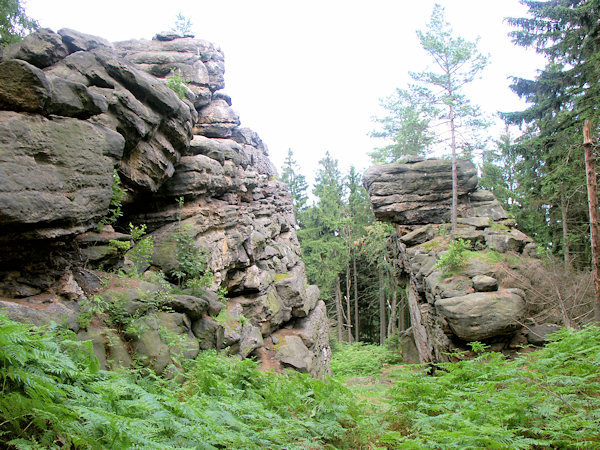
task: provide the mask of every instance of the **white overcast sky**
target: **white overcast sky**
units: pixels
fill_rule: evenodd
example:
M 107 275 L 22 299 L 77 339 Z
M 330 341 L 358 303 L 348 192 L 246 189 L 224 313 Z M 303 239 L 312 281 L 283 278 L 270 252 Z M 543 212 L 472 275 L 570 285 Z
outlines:
M 288 149 L 292 149 L 303 173 L 311 179 L 326 150 L 337 158 L 344 172 L 353 164 L 361 171 L 370 165 L 367 153 L 380 144 L 367 135 L 375 127 L 371 118 L 382 113 L 378 102 L 409 81 L 408 71 L 419 71 L 425 68 L 427 59 L 418 43 L 415 30 L 425 29 L 435 1 L 381 0 L 358 1 L 352 0 L 209 0 L 102 0 L 25 0 L 26 12 L 43 26 L 56 30 L 67 27 L 115 41 L 138 38 L 151 39 L 155 33 L 172 28 L 179 11 L 191 19 L 196 37 L 217 43 L 225 53 L 226 92 L 231 95 L 234 109 L 240 114 L 242 124 L 257 131 L 269 148 L 272 161 L 280 170 Z M 481 38 L 479 47 L 482 53 L 490 55 L 490 64 L 483 73 L 483 78 L 468 90 L 472 100 L 490 114 L 523 109 L 524 105 L 508 88 L 510 76 L 533 77 L 545 62 L 532 51 L 513 46 L 507 34 L 511 29 L 502 21 L 506 17 L 524 17 L 527 10 L 516 0 L 440 0 L 455 33 L 469 39 Z M 498 133 L 496 129 L 491 132 L 496 139 Z

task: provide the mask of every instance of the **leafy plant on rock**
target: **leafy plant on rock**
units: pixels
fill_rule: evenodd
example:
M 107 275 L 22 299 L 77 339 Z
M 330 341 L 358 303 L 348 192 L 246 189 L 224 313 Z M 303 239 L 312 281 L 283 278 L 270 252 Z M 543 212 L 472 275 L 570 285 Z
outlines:
M 440 269 L 445 273 L 450 273 L 462 269 L 468 261 L 466 252 L 469 247 L 469 242 L 459 238 L 451 242 L 447 251 L 440 256 L 433 268 Z

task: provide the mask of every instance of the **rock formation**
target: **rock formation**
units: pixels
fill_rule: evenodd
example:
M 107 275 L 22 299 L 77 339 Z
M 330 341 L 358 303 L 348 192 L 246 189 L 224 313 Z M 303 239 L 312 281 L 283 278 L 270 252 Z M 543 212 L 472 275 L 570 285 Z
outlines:
M 494 350 L 509 352 L 527 342 L 525 336 L 528 330 L 523 328 L 529 303 L 523 284 L 515 281 L 525 279 L 521 275 L 524 267 L 541 265 L 536 258 L 537 248 L 530 238 L 515 228 L 516 222 L 509 217 L 491 192 L 477 189 L 477 176 L 475 166 L 469 161 L 458 161 L 459 220 L 456 232 L 451 235 L 449 223 L 452 190 L 450 161 L 416 158 L 405 163 L 373 166 L 365 173 L 363 182 L 368 192 L 376 218 L 394 223 L 398 232 L 391 244 L 399 276 L 408 286 L 407 300 L 412 326 L 404 340 L 406 349 L 414 349 L 404 357 L 409 362 L 435 362 L 452 360 L 452 352 L 469 350 L 468 342 L 481 341 L 491 345 Z M 460 251 L 463 261 L 458 267 L 450 268 L 437 263 L 441 257 L 451 250 L 451 241 L 461 239 L 467 248 Z M 539 344 L 536 333 L 530 333 L 532 344 Z
M 201 349 L 217 348 L 242 357 L 257 356 L 271 369 L 290 367 L 319 376 L 329 372 L 328 322 L 317 287 L 308 285 L 295 232 L 295 220 L 288 188 L 276 180 L 276 171 L 268 157 L 268 150 L 256 133 L 243 127 L 224 92 L 224 56 L 212 42 L 160 33 L 155 39 L 114 43 L 65 28 L 55 33 L 44 28 L 5 49 L 0 62 L 0 238 L 0 311 L 18 320 L 61 323 L 91 342 L 104 367 L 129 366 L 132 356 L 161 373 L 172 369 L 177 357 L 194 358 Z M 182 263 L 179 247 L 185 236 L 188 255 L 204 256 L 213 275 L 207 292 L 172 292 Z M 146 226 L 154 244 L 148 259 L 134 258 L 135 248 L 123 255 L 132 243 L 127 224 Z M 186 82 L 177 86 L 183 94 L 181 99 L 166 83 L 174 74 Z M 106 272 L 110 268 L 143 274 L 142 280 Z M 122 216 L 114 226 L 97 227 L 111 215 Z M 123 191 L 120 208 L 114 204 L 115 189 Z

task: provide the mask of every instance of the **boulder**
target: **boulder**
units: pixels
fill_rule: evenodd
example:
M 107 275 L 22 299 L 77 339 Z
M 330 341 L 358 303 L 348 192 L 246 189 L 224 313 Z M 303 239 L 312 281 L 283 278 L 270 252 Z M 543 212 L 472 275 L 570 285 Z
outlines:
M 300 337 L 292 335 L 289 335 L 282 338 L 280 343 L 278 344 L 279 348 L 275 356 L 282 364 L 285 367 L 290 367 L 301 372 L 308 373 L 313 369 L 313 354 L 306 346 Z
M 45 68 L 59 61 L 68 55 L 69 51 L 64 44 L 60 35 L 55 33 L 49 29 L 42 28 L 37 30 L 16 43 L 10 45 L 3 49 L 3 59 L 19 59 L 27 62 L 39 68 Z
M 366 172 L 363 178 L 363 183 L 369 195 L 374 213 L 377 219 L 407 225 L 449 222 L 452 191 L 451 162 L 447 160 L 430 160 L 414 159 L 402 164 L 389 164 L 372 166 Z M 462 198 L 477 188 L 477 173 L 474 164 L 467 160 L 459 160 L 457 164 L 458 186 L 458 195 Z
M 483 292 L 496 291 L 498 288 L 498 281 L 494 278 L 489 276 L 483 275 L 477 275 L 472 278 L 474 290 L 478 292 Z
M 219 350 L 223 348 L 224 338 L 224 329 L 222 325 L 209 317 L 205 316 L 192 323 L 192 330 L 199 342 L 199 346 L 201 350 L 215 349 Z
M 12 59 L 0 62 L 0 109 L 6 110 L 39 113 L 43 112 L 50 99 L 51 91 L 50 85 L 43 71 L 25 61 Z
M 44 303 L 30 302 L 26 300 L 17 302 L 0 300 L 0 311 L 10 319 L 18 322 L 29 323 L 40 326 L 47 325 L 51 323 L 62 325 L 75 332 L 79 332 L 78 316 L 77 312 L 59 301 L 56 297 L 47 299 Z
M 559 325 L 548 323 L 550 324 L 542 324 L 533 326 L 528 328 L 527 335 L 527 341 L 531 344 L 536 346 L 540 346 L 545 344 L 550 341 L 546 338 L 551 334 L 563 328 Z
M 520 289 L 508 289 L 495 292 L 479 292 L 458 297 L 436 299 L 435 308 L 446 320 L 451 330 L 456 336 L 465 341 L 477 341 L 504 334 L 510 334 L 520 327 L 519 323 L 522 319 L 525 307 L 524 294 Z

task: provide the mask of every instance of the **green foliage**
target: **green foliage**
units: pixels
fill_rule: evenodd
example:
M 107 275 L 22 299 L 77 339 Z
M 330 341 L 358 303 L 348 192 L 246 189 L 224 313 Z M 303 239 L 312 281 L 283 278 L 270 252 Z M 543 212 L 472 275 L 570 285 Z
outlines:
M 382 346 L 371 344 L 366 344 L 361 342 L 350 344 L 341 342 L 337 342 L 334 350 L 332 354 L 331 369 L 334 376 L 343 378 L 352 377 L 358 377 L 379 375 L 385 363 L 395 363 L 399 362 L 398 349 L 394 347 L 393 342 L 390 342 L 389 346 Z
M 77 318 L 78 324 L 81 329 L 87 329 L 92 318 L 96 315 L 103 314 L 108 307 L 108 305 L 100 295 L 94 295 L 89 298 L 87 298 L 79 303 L 80 310 Z
M 162 379 L 144 368 L 145 378 L 137 370 L 114 372 L 98 371 L 98 362 L 91 351 L 90 343 L 75 342 L 73 334 L 64 335 L 53 329 L 43 334 L 39 328 L 14 323 L 0 313 L 0 422 L 2 426 L 0 444 L 22 448 L 143 448 L 163 449 L 174 448 L 284 448 L 295 449 L 333 447 L 360 448 L 367 443 L 355 425 L 366 420 L 360 401 L 334 379 L 316 380 L 302 374 L 275 375 L 258 372 L 255 362 L 219 355 L 215 351 L 202 352 L 196 361 L 187 361 L 183 384 Z M 162 330 L 163 335 L 168 338 L 169 333 Z
M 442 269 L 444 273 L 450 273 L 462 269 L 466 264 L 468 260 L 466 251 L 469 247 L 469 242 L 460 238 L 452 241 L 450 244 L 447 251 L 440 256 L 433 268 Z
M 134 245 L 127 255 L 133 264 L 132 274 L 135 276 L 139 276 L 140 272 L 144 270 L 151 262 L 154 250 L 154 243 L 151 236 L 145 236 L 147 227 L 143 224 L 136 226 L 130 223 L 129 226 L 130 232 Z
M 181 12 L 177 15 L 175 24 L 172 30 L 182 36 L 190 36 L 192 29 L 192 24 L 191 19 L 185 16 Z
M 411 86 L 410 90 L 402 89 L 397 89 L 394 95 L 381 102 L 382 107 L 387 111 L 387 116 L 374 118 L 380 124 L 381 130 L 370 132 L 371 137 L 386 139 L 393 142 L 368 154 L 374 163 L 392 163 L 399 162 L 407 156 L 423 156 L 427 154 L 434 141 L 434 136 L 430 128 L 430 124 L 434 111 L 428 103 L 427 99 L 423 96 L 423 91 L 415 86 Z
M 123 241 L 112 239 L 110 240 L 109 241 L 109 246 L 114 248 L 117 252 L 119 255 L 123 255 L 127 253 L 131 248 L 131 242 L 127 241 Z
M 166 84 L 169 88 L 175 92 L 180 99 L 185 99 L 188 88 L 187 87 L 188 82 L 183 78 L 182 73 L 180 69 L 172 69 L 170 75 L 166 79 Z
M 200 296 L 204 294 L 206 288 L 210 286 L 213 280 L 213 275 L 208 265 L 208 254 L 195 245 L 193 233 L 189 227 L 181 227 L 174 235 L 174 239 L 176 243 L 175 253 L 175 257 L 177 261 L 177 267 L 169 274 L 177 279 L 180 287 L 183 286 L 190 291 L 192 295 Z
M 301 217 L 300 212 L 306 208 L 307 200 L 308 200 L 307 191 L 308 187 L 305 176 L 301 174 L 297 163 L 293 158 L 293 153 L 291 149 L 288 149 L 288 153 L 283 165 L 282 170 L 281 181 L 287 184 L 292 198 L 292 202 L 297 221 L 298 223 Z
M 104 225 L 111 225 L 117 221 L 122 215 L 122 202 L 126 195 L 126 193 L 122 186 L 120 176 L 115 168 L 113 172 L 112 191 L 112 195 L 109 207 L 109 213 L 98 222 L 98 229 L 101 230 Z
M 27 16 L 21 0 L 0 0 L 0 48 L 20 40 L 25 36 L 38 28 L 39 24 L 34 20 Z
M 600 430 L 597 426 L 600 408 L 600 381 L 598 374 L 600 359 L 600 327 L 588 327 L 576 333 L 564 330 L 555 335 L 556 341 L 534 354 L 524 355 L 513 361 L 506 360 L 500 353 L 481 353 L 475 360 L 443 365 L 444 371 L 438 371 L 436 377 L 408 371 L 390 392 L 392 406 L 388 414 L 392 428 L 402 431 L 396 446 L 449 449 L 462 448 L 596 448 L 600 439 Z M 477 345 L 477 350 L 485 350 Z

